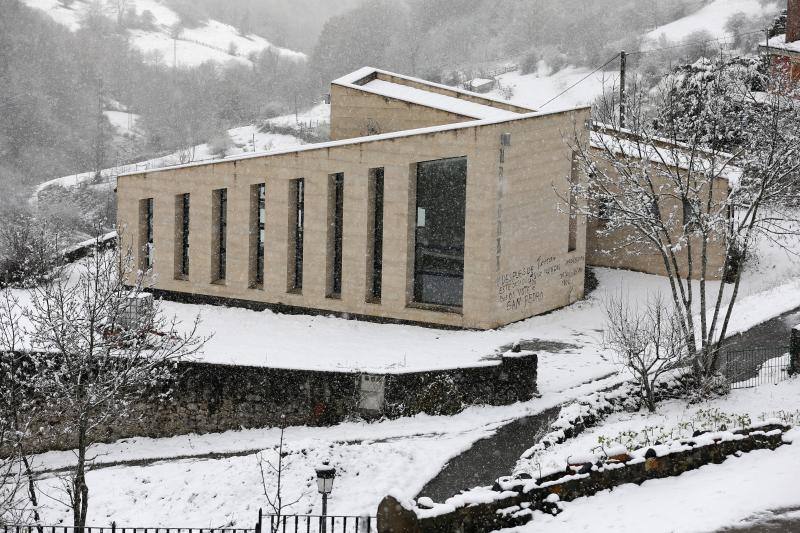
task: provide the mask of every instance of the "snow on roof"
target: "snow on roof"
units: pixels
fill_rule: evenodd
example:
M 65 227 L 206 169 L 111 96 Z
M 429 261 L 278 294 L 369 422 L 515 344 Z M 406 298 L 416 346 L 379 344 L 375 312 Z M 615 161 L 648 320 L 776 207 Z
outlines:
M 330 82 L 334 84 L 362 90 L 365 86 L 358 83 L 371 75 L 380 74 L 388 76 L 453 92 L 480 99 L 485 101 L 489 101 L 504 105 L 511 105 L 525 109 L 526 107 L 521 105 L 469 91 L 425 80 L 372 67 L 363 67 L 357 70 Z M 532 108 L 526 108 L 532 111 L 536 110 Z
M 768 49 L 774 49 L 798 53 L 800 54 L 800 40 L 787 43 L 785 34 L 781 34 L 770 38 L 769 40 Z
M 303 152 L 378 141 L 394 139 L 461 129 L 504 123 L 513 121 L 558 114 L 587 108 L 589 106 L 580 106 L 559 109 L 543 112 L 533 112 L 522 114 L 511 113 L 509 117 L 483 119 L 387 133 L 298 146 L 263 152 L 250 152 L 211 161 L 203 161 L 170 166 L 151 170 L 138 170 L 121 174 L 117 177 L 121 177 L 145 174 L 199 166 L 219 164 L 248 159 Z
M 662 164 L 696 172 L 715 172 L 719 178 L 727 180 L 732 187 L 738 183 L 741 177 L 742 171 L 739 167 L 732 165 L 730 161 L 731 155 L 722 153 L 709 154 L 708 158 L 698 157 L 695 149 L 693 154 L 687 153 L 680 145 L 656 138 L 640 142 L 606 131 L 590 131 L 590 146 L 595 149 L 608 150 L 634 158 L 646 159 L 654 163 Z M 672 146 L 653 146 L 660 143 L 665 143 Z
M 473 118 L 481 119 L 494 118 L 514 118 L 520 114 L 466 100 L 382 80 L 376 79 L 358 87 L 361 89 L 371 93 L 446 111 Z

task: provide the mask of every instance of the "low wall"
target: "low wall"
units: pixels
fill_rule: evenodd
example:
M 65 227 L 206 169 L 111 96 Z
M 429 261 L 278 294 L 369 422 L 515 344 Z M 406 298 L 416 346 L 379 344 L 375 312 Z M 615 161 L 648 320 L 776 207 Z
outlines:
M 604 465 L 585 464 L 574 474 L 559 473 L 539 479 L 499 480 L 495 487 L 471 498 L 469 493 L 451 498 L 444 504 L 432 504 L 427 507 L 419 507 L 391 496 L 384 498 L 377 509 L 378 533 L 476 533 L 520 526 L 531 521 L 533 510 L 553 514 L 559 513 L 558 501 L 569 501 L 628 483 L 640 484 L 647 480 L 675 476 L 711 463 L 721 463 L 731 455 L 758 449 L 775 449 L 784 444 L 784 435 L 788 427 L 776 425 L 766 425 L 759 428 L 738 431 L 731 434 L 708 434 L 682 443 L 678 450 L 660 456 L 654 449 L 641 450 L 639 456 L 625 455 L 612 458 Z M 708 444 L 698 444 L 704 437 Z
M 283 414 L 288 425 L 332 425 L 359 416 L 367 418 L 408 416 L 424 412 L 430 414 L 452 414 L 474 404 L 503 405 L 531 399 L 536 393 L 537 355 L 529 353 L 502 355 L 486 366 L 387 375 L 238 366 L 191 362 L 179 362 L 169 397 L 161 400 L 156 393 L 132 408 L 130 416 L 97 429 L 97 440 L 106 442 L 134 436 L 163 437 L 193 433 L 204 433 L 279 425 Z M 70 435 L 42 439 L 37 449 L 68 449 L 74 447 Z M 58 413 L 48 415 L 49 435 L 58 434 Z

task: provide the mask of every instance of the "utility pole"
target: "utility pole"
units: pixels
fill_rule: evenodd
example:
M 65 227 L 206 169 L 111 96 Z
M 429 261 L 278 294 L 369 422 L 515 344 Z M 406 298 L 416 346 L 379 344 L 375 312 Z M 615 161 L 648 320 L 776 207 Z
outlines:
M 621 129 L 625 127 L 626 101 L 626 61 L 627 55 L 624 50 L 620 52 L 620 92 L 619 97 L 620 101 L 619 108 L 619 125 Z
M 104 121 L 103 108 L 103 80 L 102 77 L 98 79 L 98 105 L 97 128 L 97 133 L 95 149 L 95 166 L 96 178 L 99 179 L 100 177 L 103 164 L 104 155 L 103 126 Z

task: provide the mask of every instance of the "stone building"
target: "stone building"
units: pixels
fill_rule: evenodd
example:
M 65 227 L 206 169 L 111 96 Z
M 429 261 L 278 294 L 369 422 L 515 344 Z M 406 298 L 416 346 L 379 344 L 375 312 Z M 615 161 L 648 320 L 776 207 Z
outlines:
M 800 0 L 787 0 L 786 24 L 785 33 L 771 37 L 767 46 L 762 47 L 770 55 L 770 63 L 774 73 L 778 73 L 789 76 L 792 81 L 800 81 Z
M 331 87 L 331 141 L 264 153 L 256 153 L 119 176 L 118 185 L 118 222 L 123 250 L 131 250 L 159 296 L 192 301 L 202 301 L 468 328 L 492 328 L 568 305 L 584 295 L 585 221 L 563 202 L 570 180 L 580 179 L 564 136 L 589 119 L 589 107 L 542 113 L 481 95 L 367 67 L 334 81 Z
M 670 190 L 671 186 L 667 177 L 681 174 L 691 168 L 695 171 L 705 168 L 711 168 L 712 162 L 699 156 L 700 150 L 692 157 L 682 152 L 682 148 L 665 139 L 653 139 L 637 145 L 633 132 L 613 130 L 598 123 L 592 123 L 589 146 L 594 160 L 608 176 L 619 176 L 605 154 L 606 150 L 621 151 L 621 155 L 639 160 L 646 157 L 651 168 L 650 177 L 665 190 Z M 660 251 L 640 236 L 630 237 L 638 230 L 621 228 L 612 230 L 607 227 L 608 219 L 602 219 L 602 206 L 593 206 L 599 216 L 591 217 L 587 224 L 586 264 L 592 266 L 626 269 L 649 274 L 666 275 L 667 269 Z M 741 169 L 731 165 L 725 165 L 713 179 L 699 178 L 699 183 L 710 183 L 712 188 L 711 196 L 713 205 L 709 212 L 720 209 L 730 218 L 731 213 L 727 205 L 732 186 L 740 177 Z M 725 235 L 712 233 L 706 243 L 706 279 L 721 280 L 726 276 L 725 265 L 727 246 Z M 668 194 L 662 194 L 660 207 L 662 219 L 673 224 L 669 232 L 674 243 L 678 241 L 684 233 L 682 227 L 682 216 L 675 217 L 670 215 L 682 213 L 688 208 L 677 199 L 671 202 L 667 200 Z M 694 262 L 694 277 L 700 276 L 702 241 L 697 237 L 692 240 L 692 258 Z M 676 254 L 677 265 L 682 278 L 688 271 L 688 246 L 682 246 L 680 252 Z M 723 165 L 718 160 L 714 164 Z

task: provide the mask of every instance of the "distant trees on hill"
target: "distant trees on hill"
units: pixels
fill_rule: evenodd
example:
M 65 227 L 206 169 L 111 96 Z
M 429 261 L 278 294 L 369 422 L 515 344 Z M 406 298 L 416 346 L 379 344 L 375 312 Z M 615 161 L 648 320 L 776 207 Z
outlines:
M 307 82 L 306 64 L 282 57 L 270 50 L 253 56 L 254 64 L 204 64 L 197 68 L 173 68 L 171 60 L 147 61 L 142 53 L 130 46 L 127 30 L 129 26 L 143 27 L 143 14 L 131 19 L 129 6 L 120 1 L 122 14 L 119 19 L 91 8 L 83 16 L 80 29 L 73 32 L 50 20 L 47 15 L 24 5 L 18 0 L 0 0 L 0 186 L 5 189 L 26 189 L 47 179 L 113 165 L 204 142 L 229 128 L 256 120 L 277 109 L 289 110 L 309 102 L 316 92 Z M 102 106 L 118 102 L 140 116 L 139 127 L 145 131 L 143 138 L 128 146 L 125 154 L 115 152 L 112 141 L 113 127 L 99 114 Z M 98 151 L 98 142 L 106 146 Z
M 311 67 L 321 82 L 364 65 L 398 69 L 418 75 L 430 75 L 444 68 L 453 68 L 500 60 L 527 61 L 530 70 L 537 59 L 545 56 L 577 65 L 593 65 L 605 60 L 623 47 L 636 48 L 631 38 L 657 26 L 680 18 L 703 3 L 695 0 L 597 0 L 590 2 L 579 0 L 511 0 L 500 2 L 489 0 L 365 0 L 358 7 L 330 19 L 324 27 L 313 53 Z

